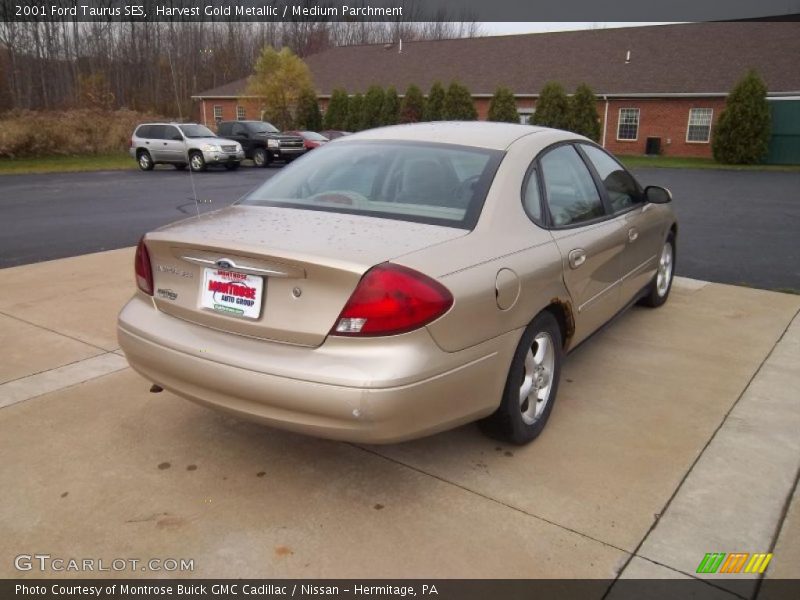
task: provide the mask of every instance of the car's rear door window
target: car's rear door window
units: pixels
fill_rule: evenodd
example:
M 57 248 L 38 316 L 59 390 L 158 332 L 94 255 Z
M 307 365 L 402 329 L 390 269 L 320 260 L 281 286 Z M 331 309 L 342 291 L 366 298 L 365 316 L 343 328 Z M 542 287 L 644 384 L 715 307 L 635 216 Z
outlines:
M 600 148 L 587 144 L 581 144 L 581 148 L 594 167 L 606 191 L 612 210 L 616 213 L 623 212 L 643 201 L 643 193 L 633 176 L 613 158 Z
M 547 204 L 553 226 L 558 227 L 570 227 L 605 216 L 605 210 L 600 196 L 591 174 L 575 148 L 571 145 L 561 145 L 545 153 L 539 160 L 543 179 Z

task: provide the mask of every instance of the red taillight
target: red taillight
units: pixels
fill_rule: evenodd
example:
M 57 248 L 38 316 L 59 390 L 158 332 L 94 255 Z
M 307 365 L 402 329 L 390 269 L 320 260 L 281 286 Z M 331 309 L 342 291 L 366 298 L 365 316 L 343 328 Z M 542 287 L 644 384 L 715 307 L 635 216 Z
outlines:
M 134 137 L 132 135 L 130 142 L 130 146 L 132 149 L 135 145 L 134 141 Z
M 149 295 L 153 296 L 153 281 L 151 265 L 148 251 L 144 242 L 144 237 L 142 237 L 137 246 L 135 257 L 135 269 L 137 286 L 142 291 Z
M 445 313 L 453 305 L 453 297 L 445 287 L 429 277 L 411 269 L 385 262 L 369 270 L 362 278 L 339 316 L 331 334 L 347 336 L 377 336 L 399 334 L 422 327 Z

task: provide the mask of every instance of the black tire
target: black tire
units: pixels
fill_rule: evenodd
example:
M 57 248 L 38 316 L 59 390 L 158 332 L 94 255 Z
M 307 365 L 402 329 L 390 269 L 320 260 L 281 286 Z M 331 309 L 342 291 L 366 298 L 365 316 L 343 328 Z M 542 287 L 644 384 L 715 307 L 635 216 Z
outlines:
M 140 150 L 137 154 L 137 162 L 140 170 L 145 171 L 150 171 L 154 169 L 155 164 L 151 156 L 147 150 Z
M 676 250 L 675 237 L 673 233 L 670 233 L 665 242 L 659 255 L 657 271 L 650 284 L 647 294 L 640 300 L 640 304 L 652 308 L 656 308 L 662 306 L 668 299 L 674 277 Z M 664 274 L 663 271 L 664 267 L 665 253 L 669 253 L 669 264 L 668 273 Z M 662 281 L 662 274 L 666 276 L 666 281 Z
M 265 148 L 256 148 L 253 154 L 253 161 L 255 166 L 260 168 L 264 168 L 268 166 L 271 161 L 270 155 Z
M 177 163 L 179 164 L 174 164 L 175 169 L 178 170 L 185 170 L 187 166 L 185 163 Z
M 512 360 L 500 405 L 495 413 L 479 422 L 481 429 L 489 436 L 514 444 L 521 445 L 529 443 L 541 433 L 545 426 L 556 401 L 563 357 L 563 340 L 559 325 L 553 314 L 545 310 L 531 322 L 523 334 Z M 542 364 L 550 365 L 540 371 L 535 359 L 539 346 L 537 339 L 550 344 L 550 350 L 542 348 L 543 356 L 552 356 L 552 362 L 543 359 Z M 522 400 L 523 388 L 528 382 L 528 375 L 532 386 L 526 398 Z M 545 395 L 542 399 L 534 402 L 534 393 Z M 547 382 L 546 393 L 543 388 L 537 392 L 537 387 L 542 385 Z
M 195 151 L 189 154 L 189 166 L 192 171 L 197 172 L 201 172 L 206 170 L 207 166 L 203 156 L 201 152 Z
M 241 163 L 237 162 L 232 162 L 234 163 L 227 163 L 225 164 L 225 168 L 230 171 L 234 171 L 238 169 Z

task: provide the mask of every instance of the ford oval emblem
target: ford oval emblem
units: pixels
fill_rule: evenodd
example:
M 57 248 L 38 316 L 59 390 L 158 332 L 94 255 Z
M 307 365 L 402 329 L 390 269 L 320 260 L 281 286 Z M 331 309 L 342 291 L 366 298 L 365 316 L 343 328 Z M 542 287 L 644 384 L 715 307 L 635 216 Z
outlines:
M 233 266 L 233 264 L 227 260 L 219 260 L 215 263 L 219 268 L 226 269 L 231 269 Z

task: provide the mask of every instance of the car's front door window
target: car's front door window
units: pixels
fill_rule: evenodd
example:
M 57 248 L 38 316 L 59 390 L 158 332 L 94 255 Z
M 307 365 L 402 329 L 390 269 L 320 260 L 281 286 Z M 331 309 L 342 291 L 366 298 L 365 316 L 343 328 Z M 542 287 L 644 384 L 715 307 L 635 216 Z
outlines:
M 541 169 L 545 186 L 546 198 L 553 225 L 557 227 L 569 227 L 605 216 L 605 209 L 592 176 L 575 148 L 570 145 L 562 145 L 546 153 L 540 160 Z
M 638 204 L 643 202 L 643 194 L 635 179 L 614 159 L 601 149 L 587 144 L 582 144 L 581 148 L 593 165 L 602 182 L 614 213 L 623 212 Z

